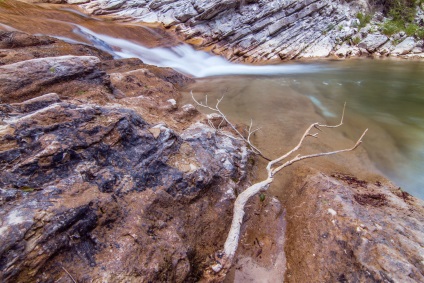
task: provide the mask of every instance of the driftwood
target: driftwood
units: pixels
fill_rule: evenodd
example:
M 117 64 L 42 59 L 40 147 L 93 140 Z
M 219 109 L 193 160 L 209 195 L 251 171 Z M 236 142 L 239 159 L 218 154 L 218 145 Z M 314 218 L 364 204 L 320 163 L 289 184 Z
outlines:
M 318 157 L 331 155 L 355 150 L 362 142 L 362 140 L 368 129 L 366 129 L 357 141 L 352 147 L 328 152 L 322 152 L 306 155 L 297 155 L 289 160 L 289 157 L 300 149 L 305 139 L 309 137 L 318 138 L 318 132 L 313 133 L 314 130 L 321 131 L 321 128 L 337 128 L 343 125 L 345 107 L 344 105 L 342 116 L 339 124 L 335 125 L 329 125 L 317 123 L 311 124 L 305 131 L 297 145 L 289 151 L 283 155 L 270 161 L 266 167 L 267 173 L 267 178 L 260 182 L 254 184 L 239 194 L 234 204 L 232 224 L 230 229 L 222 251 L 217 252 L 215 257 L 216 263 L 210 267 L 214 273 L 220 273 L 221 277 L 225 275 L 231 266 L 235 254 L 238 246 L 240 235 L 241 226 L 243 222 L 243 218 L 245 213 L 244 209 L 247 202 L 250 198 L 260 192 L 266 191 L 273 181 L 275 175 L 284 168 L 302 160 Z M 256 153 L 263 156 L 261 152 L 257 147 L 253 145 L 250 139 L 253 133 L 259 129 L 252 130 L 252 121 L 249 127 L 247 137 L 244 137 L 228 119 L 223 112 L 219 109 L 219 105 L 223 98 L 218 99 L 214 108 L 207 104 L 207 97 L 205 103 L 197 101 L 192 92 L 192 98 L 197 105 L 208 109 L 220 115 L 225 122 L 235 131 L 239 138 L 247 143 L 252 149 Z M 214 127 L 212 123 L 208 123 L 213 127 L 220 132 L 219 127 Z M 224 135 L 226 133 L 221 131 Z

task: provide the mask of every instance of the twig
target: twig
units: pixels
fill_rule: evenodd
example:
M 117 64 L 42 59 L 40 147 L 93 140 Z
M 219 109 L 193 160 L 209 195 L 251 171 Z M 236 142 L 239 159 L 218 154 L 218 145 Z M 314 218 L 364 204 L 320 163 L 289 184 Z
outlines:
M 244 141 L 252 148 L 255 153 L 261 156 L 267 160 L 270 161 L 270 159 L 266 158 L 259 149 L 255 146 L 254 146 L 250 140 L 251 135 L 255 132 L 261 128 L 256 129 L 252 131 L 252 120 L 248 131 L 248 136 L 246 139 L 228 119 L 224 113 L 219 109 L 219 105 L 222 100 L 223 100 L 224 96 L 217 100 L 215 107 L 212 107 L 208 105 L 207 96 L 205 96 L 205 103 L 199 102 L 199 101 L 195 99 L 193 92 L 191 91 L 191 95 L 193 100 L 197 105 L 210 110 L 217 113 L 222 117 L 223 121 L 222 120 L 217 129 L 215 126 L 211 127 L 219 131 L 219 128 L 224 120 L 235 131 L 240 138 Z M 208 123 L 211 124 L 210 120 Z
M 67 270 L 62 266 L 62 268 L 68 275 L 74 283 L 78 283 L 77 282 Z

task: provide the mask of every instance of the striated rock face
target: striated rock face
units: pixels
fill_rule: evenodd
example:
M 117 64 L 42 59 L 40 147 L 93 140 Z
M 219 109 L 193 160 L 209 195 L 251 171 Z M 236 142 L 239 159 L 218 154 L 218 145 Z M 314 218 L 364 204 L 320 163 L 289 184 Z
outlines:
M 52 57 L 28 60 L 0 67 L 0 98 L 2 102 L 20 101 L 23 98 L 31 98 L 37 96 L 46 91 L 48 86 L 62 82 L 62 83 L 77 78 L 87 83 L 102 84 L 96 81 L 104 76 L 104 72 L 100 71 L 96 66 L 101 62 L 97 57 L 91 56 L 63 56 L 61 57 Z
M 90 0 L 80 5 L 87 13 L 95 15 L 105 15 L 120 20 L 153 23 L 160 23 L 178 33 L 185 41 L 198 47 L 225 56 L 228 60 L 252 62 L 335 56 L 341 58 L 356 56 L 398 56 L 413 55 L 418 58 L 424 56 L 422 50 L 411 52 L 415 48 L 423 49 L 422 42 L 407 40 L 409 49 L 393 50 L 396 44 L 407 39 L 403 34 L 400 38 L 389 38 L 382 34 L 380 26 L 383 17 L 377 13 L 375 17 L 377 21 L 362 27 L 360 20 L 356 18 L 359 11 L 367 15 L 375 2 L 365 1 L 296 0 L 268 1 L 262 0 L 244 1 L 236 0 L 198 1 L 180 0 L 176 1 L 160 0 L 129 1 L 119 0 Z M 70 4 L 79 4 L 74 1 L 66 1 Z M 393 43 L 389 46 L 383 46 L 387 42 Z
M 247 181 L 246 176 L 249 152 L 242 142 L 218 134 L 202 123 L 192 123 L 199 113 L 192 107 L 178 105 L 179 95 L 173 84 L 181 84 L 190 80 L 170 69 L 149 68 L 140 61 L 131 59 L 102 61 L 94 56 L 62 56 L 26 60 L 3 65 L 0 69 L 2 103 L 0 107 L 0 282 L 68 282 L 72 279 L 78 282 L 194 282 L 198 280 L 209 256 L 215 252 L 225 240 L 226 229 L 230 221 L 232 202 L 236 188 Z M 43 94 L 42 90 L 73 81 L 90 90 L 90 94 L 75 92 Z M 25 41 L 33 40 L 31 36 L 20 33 L 15 34 Z M 51 49 L 51 55 L 61 51 L 58 47 Z M 2 49 L 5 54 L 14 50 Z
M 337 26 L 350 26 L 349 20 L 358 10 L 352 5 L 343 1 L 312 0 L 296 1 L 245 1 L 231 0 L 209 1 L 99 1 L 95 0 L 81 6 L 88 12 L 95 15 L 111 15 L 117 18 L 131 18 L 138 21 L 147 22 L 160 22 L 168 27 L 175 26 L 177 31 L 188 41 L 219 54 L 224 54 L 228 59 L 253 61 L 279 59 L 289 59 L 305 57 L 327 56 L 333 49 L 338 36 L 335 32 Z

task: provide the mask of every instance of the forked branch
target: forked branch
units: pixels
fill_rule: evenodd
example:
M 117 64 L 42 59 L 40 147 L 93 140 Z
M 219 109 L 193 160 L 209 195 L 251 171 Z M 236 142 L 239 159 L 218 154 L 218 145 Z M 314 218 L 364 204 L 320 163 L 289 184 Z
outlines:
M 238 195 L 234 204 L 232 223 L 226 240 L 224 244 L 224 249 L 218 252 L 215 257 L 216 263 L 210 267 L 215 276 L 224 276 L 231 266 L 239 242 L 241 226 L 243 222 L 243 218 L 245 213 L 244 209 L 247 202 L 250 198 L 260 192 L 268 189 L 274 178 L 274 176 L 284 168 L 302 160 L 331 155 L 355 150 L 361 143 L 368 129 L 366 129 L 352 147 L 328 152 L 322 152 L 306 155 L 302 155 L 298 154 L 290 159 L 287 159 L 301 148 L 304 142 L 308 137 L 317 138 L 319 133 L 313 130 L 322 131 L 321 128 L 337 128 L 343 125 L 345 109 L 344 105 L 340 123 L 333 125 L 329 125 L 317 123 L 311 124 L 302 135 L 298 144 L 286 153 L 281 156 L 269 161 L 266 167 L 267 175 L 266 179 L 251 186 Z M 251 146 L 257 154 L 262 154 L 251 142 L 249 137 L 259 129 L 252 130 L 252 121 L 249 125 L 247 139 L 242 135 L 226 117 L 219 108 L 219 104 L 223 99 L 218 99 L 215 107 L 210 107 L 207 103 L 207 97 L 205 104 L 196 100 L 191 92 L 192 97 L 196 104 L 202 107 L 207 108 L 221 115 L 226 122 L 230 125 L 239 136 L 243 140 Z
M 219 105 L 222 100 L 224 96 L 217 100 L 215 107 L 212 107 L 208 105 L 207 95 L 206 97 L 205 95 L 205 103 L 197 101 L 193 93 L 191 90 L 191 95 L 194 102 L 199 106 L 219 114 L 222 118 L 237 134 L 239 138 L 240 138 L 248 144 L 256 154 L 258 154 L 265 158 L 259 149 L 255 146 L 253 144 L 250 139 L 253 133 L 254 133 L 260 129 L 261 128 L 259 128 L 252 130 L 253 123 L 252 119 L 248 130 L 247 138 L 230 122 L 224 113 L 220 110 Z M 215 128 L 219 131 L 220 127 Z M 211 124 L 210 120 L 208 124 Z M 222 124 L 221 122 L 220 125 Z

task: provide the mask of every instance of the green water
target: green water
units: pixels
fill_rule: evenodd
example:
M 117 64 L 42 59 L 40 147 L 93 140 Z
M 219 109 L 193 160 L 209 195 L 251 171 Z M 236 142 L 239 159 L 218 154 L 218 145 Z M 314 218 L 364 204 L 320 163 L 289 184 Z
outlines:
M 200 100 L 207 93 L 210 102 L 225 94 L 221 107 L 231 118 L 244 123 L 249 123 L 251 118 L 262 128 L 255 141 L 271 157 L 288 148 L 284 144 L 293 144 L 306 126 L 316 119 L 314 115 L 318 114 L 324 121 L 333 122 L 337 120 L 344 103 L 348 103 L 343 134 L 353 141 L 366 128 L 370 129 L 363 143 L 369 157 L 377 169 L 403 189 L 418 197 L 424 198 L 424 62 L 361 60 L 319 63 L 319 72 L 261 77 L 261 76 L 230 76 L 201 79 L 189 87 Z M 308 69 L 308 63 L 303 67 Z

